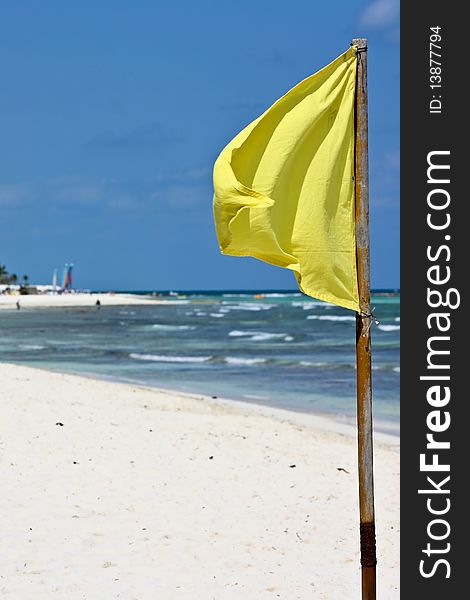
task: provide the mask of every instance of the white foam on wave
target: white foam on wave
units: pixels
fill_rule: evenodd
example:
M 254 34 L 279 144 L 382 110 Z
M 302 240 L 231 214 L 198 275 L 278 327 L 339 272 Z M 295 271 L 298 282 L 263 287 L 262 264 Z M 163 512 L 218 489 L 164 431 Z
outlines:
M 272 304 L 255 303 L 247 302 L 236 304 L 231 303 L 223 301 L 226 309 L 231 310 L 235 310 L 254 311 L 256 312 L 264 310 L 269 310 L 271 309 L 276 305 Z
M 400 330 L 400 325 L 399 325 L 379 324 L 378 327 L 379 330 L 386 332 L 388 332 Z
M 400 367 L 394 367 L 393 370 L 394 372 L 399 373 L 400 373 Z
M 210 316 L 214 318 L 223 318 L 225 315 L 226 314 L 216 313 L 210 313 Z
M 351 322 L 355 322 L 355 317 L 351 316 L 331 315 L 308 315 L 305 319 L 314 320 L 330 321 L 337 322 L 345 322 L 347 321 Z
M 168 331 L 190 330 L 193 330 L 197 328 L 195 326 L 187 325 L 174 325 L 166 324 L 154 323 L 156 324 L 152 324 L 152 328 L 157 330 Z
M 299 307 L 303 309 L 304 310 L 312 310 L 317 307 L 320 306 L 325 306 L 325 303 L 321 302 L 313 301 L 295 301 L 290 304 L 294 307 Z
M 293 337 L 285 333 L 273 333 L 254 331 L 246 331 L 235 330 L 231 331 L 227 334 L 231 337 L 245 337 L 253 341 L 264 341 L 272 339 L 282 339 L 285 341 L 292 341 Z
M 249 366 L 257 364 L 261 364 L 266 362 L 266 359 L 262 358 L 253 358 L 233 357 L 225 357 L 224 359 L 227 364 Z
M 309 367 L 314 367 L 316 368 L 328 366 L 328 363 L 324 362 L 318 362 L 304 361 L 300 361 L 300 363 L 298 363 L 302 366 Z
M 212 359 L 212 356 L 180 356 L 158 355 L 150 354 L 130 353 L 129 357 L 136 360 L 159 362 L 184 363 L 199 363 L 206 362 Z
M 300 293 L 293 293 L 295 292 L 289 293 L 290 292 L 286 293 L 267 293 L 262 295 L 266 298 L 282 298 L 296 296 L 300 296 Z
M 395 320 L 396 322 L 400 322 L 400 317 L 396 317 Z
M 23 350 L 42 350 L 46 348 L 47 347 L 43 345 L 33 344 L 24 344 L 19 346 L 19 348 Z
M 251 297 L 251 294 L 241 293 L 237 294 L 233 293 L 225 293 L 227 294 L 223 294 L 222 297 L 228 297 L 226 298 L 237 297 Z

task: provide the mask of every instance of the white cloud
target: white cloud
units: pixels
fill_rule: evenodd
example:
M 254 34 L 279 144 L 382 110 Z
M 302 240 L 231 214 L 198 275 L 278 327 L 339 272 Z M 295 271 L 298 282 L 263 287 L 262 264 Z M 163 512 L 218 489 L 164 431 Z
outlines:
M 399 169 L 400 167 L 400 150 L 394 150 L 386 153 L 384 157 L 384 162 L 385 166 L 394 170 Z
M 52 207 L 67 206 L 84 206 L 95 205 L 108 199 L 111 195 L 112 187 L 101 181 L 75 176 L 64 175 L 42 180 L 25 182 L 13 184 L 0 183 L 0 205 L 7 206 L 27 206 L 41 204 L 47 209 Z
M 385 208 L 400 207 L 400 202 L 398 194 L 394 195 L 386 195 L 388 194 L 382 195 L 377 195 L 371 194 L 370 201 L 370 206 L 371 210 Z
M 44 197 L 51 197 L 60 203 L 75 205 L 93 205 L 97 203 L 103 198 L 104 188 L 103 183 L 84 179 L 78 176 L 59 176 L 46 181 L 44 187 L 43 193 Z
M 391 27 L 398 21 L 399 15 L 399 0 L 375 0 L 363 11 L 360 21 L 362 26 L 372 29 L 385 29 Z
M 184 208 L 202 204 L 211 197 L 210 186 L 211 176 L 210 169 L 206 167 L 189 167 L 172 171 L 157 173 L 151 181 L 109 179 L 88 177 L 79 175 L 61 175 L 41 180 L 14 183 L 0 182 L 0 207 L 24 207 L 42 205 L 45 210 L 87 207 L 97 206 L 122 211 L 134 211 L 154 206 L 155 202 L 164 204 L 168 207 Z
M 27 201 L 30 191 L 28 185 L 21 183 L 14 184 L 10 184 L 2 183 L 0 186 L 0 206 L 16 206 L 22 204 Z
M 178 143 L 182 141 L 181 135 L 174 131 L 159 123 L 148 123 L 127 131 L 117 132 L 110 130 L 102 131 L 83 144 L 83 148 L 94 149 L 105 149 L 109 150 L 114 149 L 142 149 L 165 146 L 169 144 Z

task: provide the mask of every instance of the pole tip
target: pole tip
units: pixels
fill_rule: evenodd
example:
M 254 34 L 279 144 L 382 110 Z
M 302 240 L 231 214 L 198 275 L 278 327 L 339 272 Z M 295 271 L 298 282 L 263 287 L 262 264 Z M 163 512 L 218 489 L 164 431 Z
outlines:
M 357 46 L 359 50 L 365 50 L 367 47 L 367 38 L 353 38 L 352 43 L 351 41 L 351 46 Z
M 367 48 L 367 38 L 354 38 L 351 43 L 351 45 L 356 46 L 360 50 L 366 50 Z

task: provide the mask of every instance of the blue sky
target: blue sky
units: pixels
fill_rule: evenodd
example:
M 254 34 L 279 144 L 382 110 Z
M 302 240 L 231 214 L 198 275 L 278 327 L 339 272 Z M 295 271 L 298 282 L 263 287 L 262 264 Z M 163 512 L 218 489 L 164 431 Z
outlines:
M 301 79 L 314 72 L 346 50 L 352 37 L 369 37 L 370 186 L 373 287 L 399 287 L 399 57 L 398 0 L 316 2 L 311 0 L 208 1 L 84 0 L 77 2 L 28 0 L 2 4 L 0 11 L 0 261 L 18 275 L 28 274 L 33 282 L 49 282 L 53 269 L 71 261 L 75 263 L 75 284 L 84 288 L 139 289 L 188 289 L 295 288 L 293 273 L 250 259 L 220 256 L 212 219 L 212 165 L 222 147 L 240 130 Z

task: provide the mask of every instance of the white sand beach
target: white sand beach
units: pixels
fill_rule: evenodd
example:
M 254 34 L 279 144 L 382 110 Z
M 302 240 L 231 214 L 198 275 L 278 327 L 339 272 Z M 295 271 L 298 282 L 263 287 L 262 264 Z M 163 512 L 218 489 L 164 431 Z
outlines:
M 359 597 L 360 581 L 355 438 L 329 420 L 252 405 L 1 364 L 2 400 L 0 406 L 2 475 L 1 504 L 1 557 L 0 597 L 7 599 L 128 600 L 328 599 L 347 600 Z M 399 449 L 383 436 L 376 443 L 375 468 L 376 477 L 379 599 L 399 599 Z
M 162 302 L 178 302 L 175 300 L 161 299 L 131 294 L 112 293 L 108 292 L 102 293 L 79 293 L 62 294 L 42 294 L 20 295 L 12 295 L 4 294 L 0 295 L 0 309 L 15 309 L 18 300 L 21 308 L 35 308 L 68 307 L 94 306 L 98 299 L 102 306 L 106 306 L 148 304 Z

